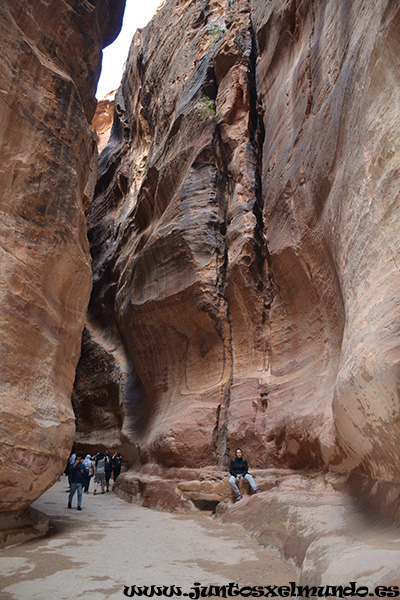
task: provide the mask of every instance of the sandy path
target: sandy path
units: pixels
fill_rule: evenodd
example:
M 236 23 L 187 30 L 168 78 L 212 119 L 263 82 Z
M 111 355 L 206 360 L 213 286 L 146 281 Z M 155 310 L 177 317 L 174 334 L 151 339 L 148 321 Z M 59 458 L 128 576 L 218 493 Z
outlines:
M 60 481 L 35 502 L 34 506 L 51 517 L 51 529 L 46 537 L 0 551 L 0 600 L 104 600 L 125 599 L 124 586 L 151 585 L 181 586 L 183 596 L 187 596 L 195 581 L 205 586 L 227 584 L 231 582 L 250 586 L 275 584 L 284 585 L 289 581 L 295 581 L 295 573 L 289 565 L 252 542 L 240 527 L 221 525 L 208 515 L 203 513 L 189 516 L 164 513 L 125 503 L 111 492 L 103 495 L 84 494 L 82 512 L 76 511 L 76 495 L 71 510 L 67 509 L 66 478 Z

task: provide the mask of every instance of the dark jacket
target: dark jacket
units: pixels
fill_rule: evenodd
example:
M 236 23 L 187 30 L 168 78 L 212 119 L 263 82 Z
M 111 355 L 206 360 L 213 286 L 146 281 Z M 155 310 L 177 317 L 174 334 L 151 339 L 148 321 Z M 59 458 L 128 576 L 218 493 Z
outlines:
M 234 476 L 235 477 L 240 476 L 244 477 L 248 472 L 248 464 L 246 460 L 241 457 L 241 458 L 236 457 L 231 460 L 230 467 L 230 474 Z
M 86 481 L 85 477 L 87 476 L 88 472 L 84 464 L 80 463 L 72 468 L 70 472 L 70 477 L 71 483 L 80 483 L 85 486 Z
M 114 460 L 114 476 L 120 473 L 122 464 L 122 457 L 116 457 Z

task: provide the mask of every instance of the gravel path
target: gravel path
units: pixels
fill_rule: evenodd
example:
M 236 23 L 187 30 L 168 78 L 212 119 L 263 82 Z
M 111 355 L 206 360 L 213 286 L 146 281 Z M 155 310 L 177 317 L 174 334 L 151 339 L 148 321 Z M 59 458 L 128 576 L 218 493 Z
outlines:
M 208 514 L 178 515 L 155 511 L 126 503 L 111 492 L 103 495 L 84 494 L 82 512 L 76 511 L 76 495 L 73 501 L 73 509 L 67 510 L 67 478 L 63 478 L 34 503 L 35 507 L 51 517 L 50 532 L 43 538 L 0 551 L 0 600 L 110 600 L 126 598 L 124 587 L 151 585 L 179 586 L 183 597 L 188 596 L 195 582 L 204 586 L 228 584 L 233 581 L 240 586 L 283 585 L 295 580 L 294 570 L 285 562 L 261 548 L 248 537 L 240 526 L 228 526 L 220 524 Z M 179 592 L 171 597 L 178 598 Z

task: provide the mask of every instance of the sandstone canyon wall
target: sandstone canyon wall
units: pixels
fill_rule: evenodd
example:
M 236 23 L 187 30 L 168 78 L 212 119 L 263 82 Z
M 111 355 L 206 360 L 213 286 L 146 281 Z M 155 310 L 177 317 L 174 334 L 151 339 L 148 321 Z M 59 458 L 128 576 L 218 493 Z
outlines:
M 121 88 L 116 94 L 114 123 L 110 142 L 101 154 L 95 204 L 87 220 L 93 256 L 94 284 L 74 398 L 81 442 L 101 441 L 102 425 L 91 429 L 88 414 L 99 424 L 109 423 L 114 446 L 121 445 L 129 459 L 169 467 L 226 466 L 228 454 L 240 444 L 254 467 L 356 471 L 372 479 L 399 483 L 399 335 L 399 222 L 398 218 L 399 170 L 399 88 L 397 80 L 400 14 L 394 2 L 232 1 L 198 1 L 167 0 L 148 26 L 135 34 Z
M 0 176 L 1 198 L 1 220 L 0 283 L 1 311 L 0 496 L 1 527 L 10 527 L 21 514 L 25 508 L 55 481 L 63 470 L 74 438 L 75 421 L 70 398 L 80 351 L 81 336 L 91 288 L 91 263 L 84 216 L 90 209 L 97 172 L 96 132 L 89 125 L 96 106 L 94 95 L 101 66 L 101 49 L 115 38 L 120 29 L 125 1 L 76 1 L 12 0 L 0 4 L 0 20 L 2 59 L 0 64 L 1 140 L 2 158 Z
M 97 146 L 99 154 L 103 150 L 107 143 L 110 135 L 113 121 L 115 89 L 97 102 L 96 110 L 91 123 L 97 133 Z
M 188 510 L 216 506 L 221 520 L 240 525 L 261 544 L 278 550 L 297 567 L 300 584 L 329 585 L 356 581 L 372 590 L 376 584 L 399 585 L 400 545 L 392 522 L 400 523 L 399 407 L 399 230 L 399 44 L 400 12 L 395 1 L 277 0 L 167 0 L 147 27 L 134 36 L 121 88 L 116 95 L 112 135 L 100 158 L 95 200 L 88 221 L 94 280 L 73 399 L 77 420 L 77 440 L 84 447 L 120 447 L 133 468 L 118 478 L 117 491 L 124 499 L 163 509 Z M 238 444 L 243 447 L 262 493 L 233 505 L 225 472 L 229 456 Z

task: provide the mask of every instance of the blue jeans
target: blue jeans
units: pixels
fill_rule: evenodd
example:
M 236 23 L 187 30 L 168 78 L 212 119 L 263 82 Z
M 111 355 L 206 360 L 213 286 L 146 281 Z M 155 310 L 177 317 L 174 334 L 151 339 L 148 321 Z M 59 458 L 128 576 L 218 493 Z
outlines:
M 232 474 L 229 478 L 229 483 L 232 489 L 236 495 L 237 496 L 241 495 L 238 487 L 236 483 L 236 479 Z M 257 490 L 257 488 L 254 480 L 252 476 L 248 473 L 244 476 L 244 478 L 243 479 L 249 482 L 250 485 L 253 491 Z
M 71 483 L 69 496 L 68 499 L 68 503 L 71 504 L 75 492 L 77 492 L 77 497 L 78 507 L 81 507 L 82 499 L 82 483 Z

